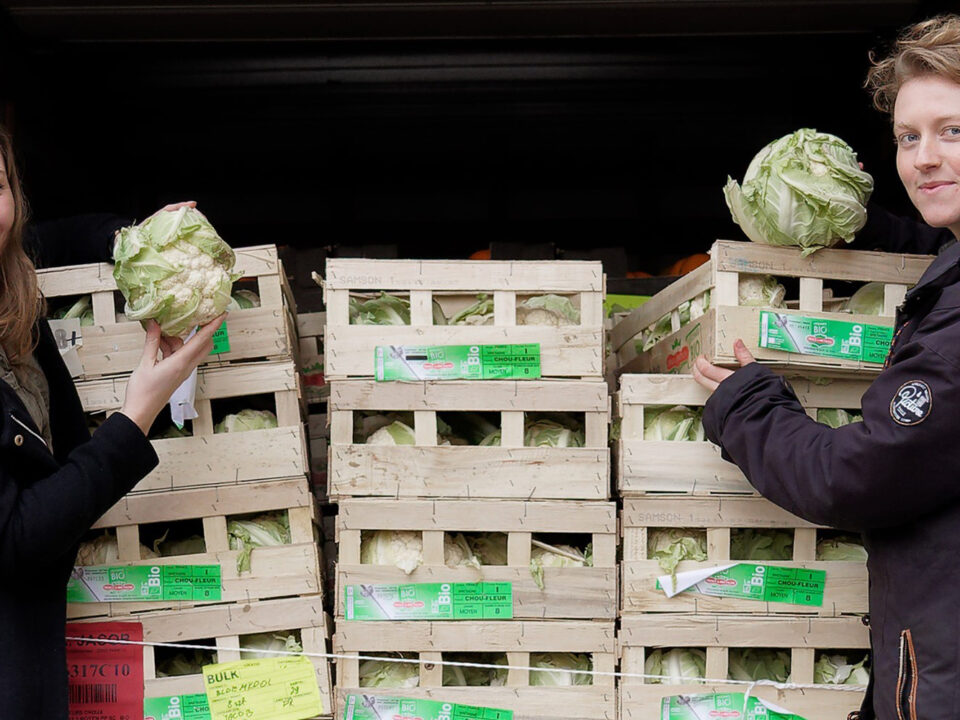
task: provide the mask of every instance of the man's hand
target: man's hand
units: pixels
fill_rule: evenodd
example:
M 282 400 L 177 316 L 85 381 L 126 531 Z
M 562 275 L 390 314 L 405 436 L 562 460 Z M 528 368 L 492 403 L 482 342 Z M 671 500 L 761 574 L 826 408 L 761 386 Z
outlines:
M 696 357 L 692 370 L 694 379 L 702 386 L 711 392 L 715 391 L 721 382 L 734 373 L 734 371 L 711 364 L 703 355 Z M 756 361 L 741 339 L 737 339 L 734 345 L 734 355 L 742 367 Z

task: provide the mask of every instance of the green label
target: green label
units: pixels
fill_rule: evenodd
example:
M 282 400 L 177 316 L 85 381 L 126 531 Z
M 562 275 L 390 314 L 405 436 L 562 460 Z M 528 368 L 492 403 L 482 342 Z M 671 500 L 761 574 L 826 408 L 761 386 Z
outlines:
M 613 313 L 626 312 L 640 306 L 649 300 L 651 296 L 643 295 L 615 294 L 607 294 L 604 298 L 603 305 L 605 316 L 610 317 Z
M 455 380 L 537 379 L 541 377 L 540 348 L 538 344 L 525 344 L 454 346 L 376 346 L 375 351 L 375 375 L 377 381 Z
M 350 694 L 346 699 L 343 720 L 395 720 L 401 718 L 409 720 L 512 720 L 514 711 L 456 704 L 437 701 Z
M 219 565 L 139 565 L 135 566 L 101 566 L 75 567 L 67 585 L 67 601 L 74 603 L 124 601 L 159 601 L 172 600 L 195 601 L 212 601 L 221 600 L 221 569 Z
M 206 694 L 192 694 L 186 695 L 144 699 L 144 720 L 211 720 L 210 708 Z
M 760 311 L 759 347 L 800 354 L 876 363 L 883 363 L 889 350 L 893 335 L 893 327 L 826 319 L 812 318 L 791 314 Z
M 345 616 L 347 620 L 492 620 L 513 618 L 512 584 L 508 582 L 494 583 L 426 583 L 370 585 L 349 585 L 344 588 Z
M 804 720 L 806 719 L 756 697 L 749 697 L 745 703 L 745 693 L 720 693 L 716 694 L 682 695 L 663 698 L 661 704 L 661 720 L 703 720 L 707 718 L 727 718 L 731 720 Z
M 826 571 L 743 563 L 739 563 L 729 568 L 712 574 L 705 578 L 700 570 L 677 574 L 677 585 L 683 592 L 692 592 L 715 597 L 724 597 L 822 607 L 826 578 Z M 686 580 L 686 578 L 699 574 L 702 579 Z M 662 589 L 662 583 L 658 579 L 657 587 Z
M 212 337 L 213 343 L 213 348 L 210 354 L 216 354 L 229 353 L 231 349 L 227 327 L 227 323 L 225 320 L 221 326 L 217 329 Z

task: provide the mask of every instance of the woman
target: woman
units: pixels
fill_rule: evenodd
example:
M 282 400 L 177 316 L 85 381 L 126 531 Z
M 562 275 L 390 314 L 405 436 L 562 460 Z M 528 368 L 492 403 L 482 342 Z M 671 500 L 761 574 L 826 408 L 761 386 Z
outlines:
M 122 409 L 110 417 L 90 437 L 78 396 L 42 312 L 34 269 L 22 246 L 25 206 L 8 134 L 0 126 L 0 577 L 0 716 L 6 720 L 66 720 L 68 715 L 65 646 L 65 589 L 81 537 L 99 517 L 157 465 L 158 459 L 145 435 L 172 393 L 212 349 L 212 335 L 222 318 L 202 328 L 188 344 L 160 336 L 159 326 L 151 320 L 140 364 L 130 377 Z M 48 258 L 69 257 L 76 262 L 108 259 L 110 237 L 79 239 L 66 248 L 41 248 Z
M 954 243 L 940 254 L 898 309 L 896 334 L 885 368 L 862 398 L 863 422 L 833 429 L 809 419 L 787 383 L 754 360 L 739 340 L 735 352 L 742 367 L 735 372 L 713 366 L 702 357 L 695 362 L 694 376 L 701 385 L 715 391 L 705 407 L 704 424 L 708 438 L 722 447 L 725 457 L 737 463 L 760 493 L 782 507 L 812 522 L 862 532 L 869 553 L 872 666 L 871 688 L 859 713 L 849 715 L 860 720 L 910 720 L 960 717 L 960 483 L 960 244 Z M 878 108 L 892 113 L 898 172 L 911 200 L 930 225 L 947 229 L 960 238 L 960 16 L 948 14 L 906 29 L 889 57 L 874 64 L 867 79 Z

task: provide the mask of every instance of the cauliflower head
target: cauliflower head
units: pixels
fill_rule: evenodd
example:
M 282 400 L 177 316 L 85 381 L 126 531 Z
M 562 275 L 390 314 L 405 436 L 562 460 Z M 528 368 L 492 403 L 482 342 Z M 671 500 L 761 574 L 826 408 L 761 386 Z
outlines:
M 155 318 L 165 335 L 185 337 L 195 327 L 206 323 L 220 315 L 230 303 L 232 284 L 240 276 L 231 272 L 235 263 L 235 254 L 202 214 L 194 208 L 184 207 L 176 211 L 159 211 L 139 224 L 121 229 L 114 251 L 114 277 L 126 300 L 125 314 L 133 320 L 142 321 Z

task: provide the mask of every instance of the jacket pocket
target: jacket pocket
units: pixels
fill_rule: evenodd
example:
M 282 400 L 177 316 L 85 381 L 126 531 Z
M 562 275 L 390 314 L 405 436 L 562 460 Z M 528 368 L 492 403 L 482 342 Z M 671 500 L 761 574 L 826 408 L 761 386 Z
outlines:
M 918 720 L 916 705 L 916 697 L 918 682 L 918 668 L 915 649 L 911 631 L 907 629 L 902 631 L 900 635 L 899 662 L 898 678 L 896 687 L 897 697 L 896 703 L 898 720 Z

